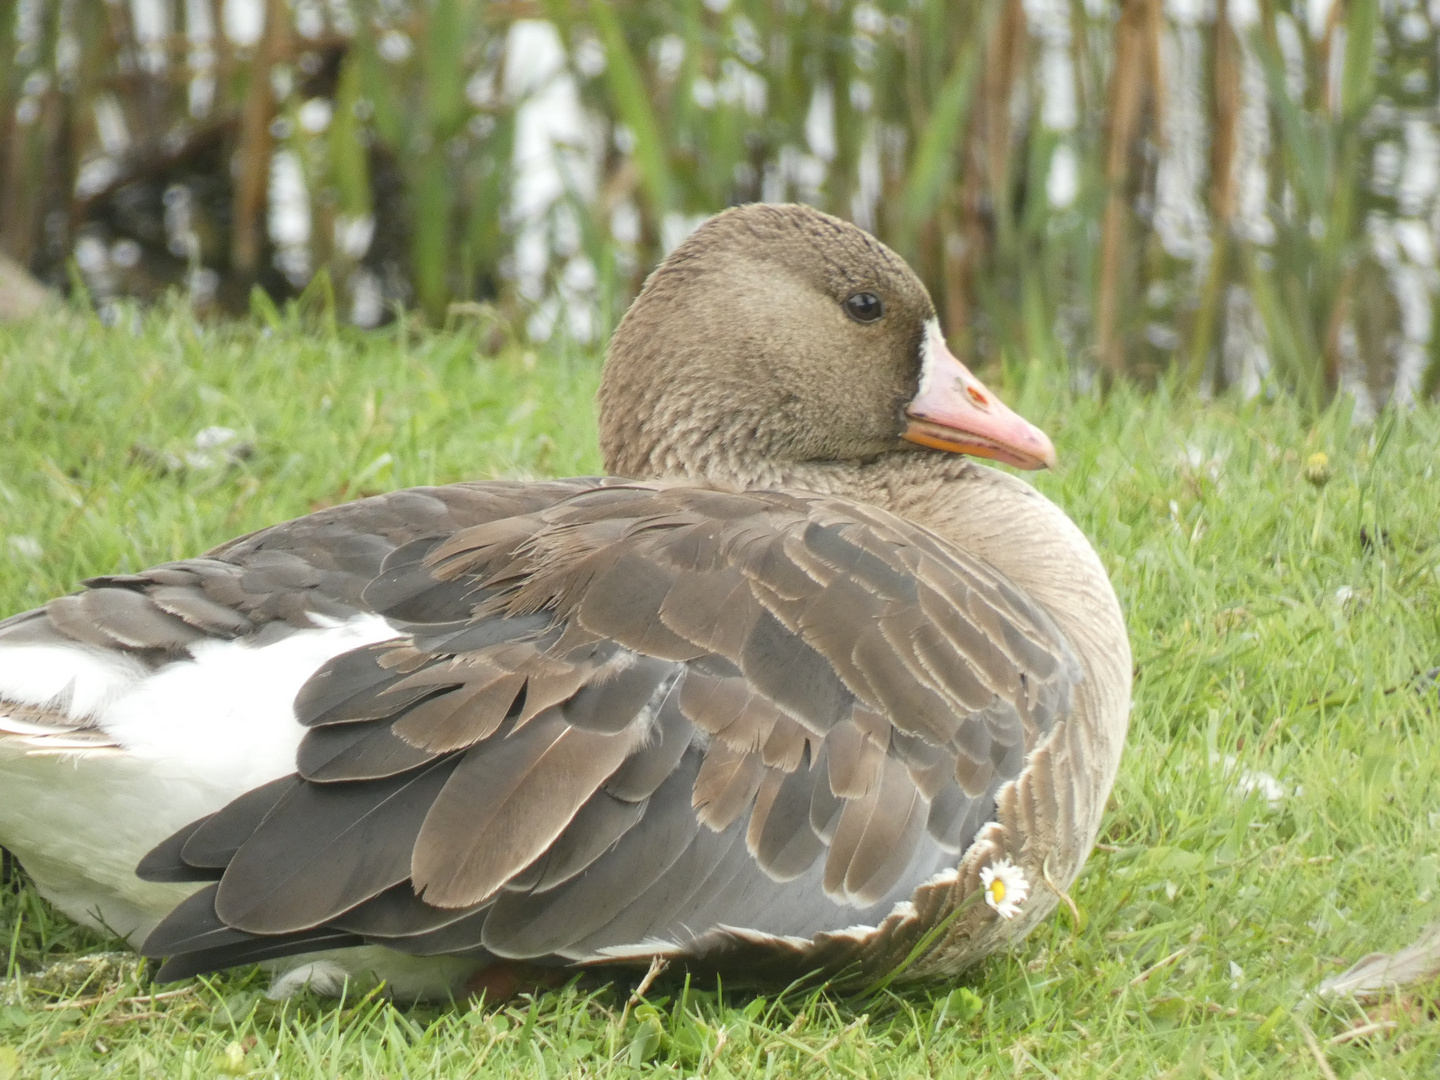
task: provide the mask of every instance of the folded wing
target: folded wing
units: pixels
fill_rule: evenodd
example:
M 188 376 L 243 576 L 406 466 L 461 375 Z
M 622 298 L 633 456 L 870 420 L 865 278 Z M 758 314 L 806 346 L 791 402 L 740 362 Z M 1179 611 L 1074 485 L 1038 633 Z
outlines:
M 443 953 L 585 962 L 657 952 L 701 952 L 718 932 L 798 938 L 878 923 L 928 877 L 955 863 L 994 811 L 996 791 L 1022 773 L 1029 753 L 1067 713 L 1080 667 L 1049 615 L 998 573 L 909 522 L 832 497 L 615 484 L 583 490 L 556 487 L 545 503 L 395 546 L 352 603 L 386 617 L 402 636 L 335 657 L 308 681 L 294 705 L 307 732 L 293 777 L 246 796 L 157 848 L 141 870 L 155 879 L 215 881 L 160 924 L 145 951 L 169 957 L 164 978 L 332 944 L 371 942 L 422 955 Z

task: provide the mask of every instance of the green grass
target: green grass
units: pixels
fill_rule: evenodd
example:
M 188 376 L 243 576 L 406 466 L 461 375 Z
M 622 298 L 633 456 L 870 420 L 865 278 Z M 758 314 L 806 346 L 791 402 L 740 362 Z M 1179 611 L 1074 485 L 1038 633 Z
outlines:
M 1440 764 L 1436 688 L 1416 677 L 1440 662 L 1440 415 L 1425 409 L 1360 427 L 1338 406 L 1311 423 L 1288 401 L 1204 404 L 1116 392 L 1105 406 L 1035 375 L 1012 378 L 1006 396 L 1053 433 L 1062 466 L 1036 480 L 1097 542 L 1129 615 L 1138 672 L 1130 741 L 1099 850 L 1073 891 L 1084 922 L 1059 914 L 1010 955 L 994 957 L 955 985 L 861 998 L 757 998 L 664 982 L 633 1008 L 626 988 L 576 986 L 498 1008 L 396 1008 L 385 1000 L 269 1002 L 253 969 L 184 985 L 159 1000 L 128 958 L 70 962 L 113 947 L 51 912 L 28 887 L 0 893 L 0 1077 L 194 1077 L 619 1076 L 652 1071 L 683 1076 L 1324 1076 L 1301 1031 L 1308 1025 L 1336 1076 L 1417 1076 L 1435 1069 L 1440 1027 L 1420 1010 L 1377 1038 L 1328 1044 L 1362 1016 L 1356 1006 L 1308 1002 L 1311 988 L 1365 952 L 1403 946 L 1440 910 Z M 73 313 L 0 330 L 0 614 L 26 609 L 90 576 L 191 555 L 232 535 L 368 491 L 479 476 L 573 474 L 598 469 L 591 406 L 599 360 L 553 348 L 478 359 L 475 337 L 398 328 L 364 337 L 279 318 L 267 326 L 200 326 L 178 311 L 161 311 L 110 330 Z M 163 463 L 194 449 L 194 433 L 213 424 L 235 429 L 254 451 L 237 465 L 176 470 Z M 1246 770 L 1271 773 L 1287 791 L 1276 807 L 1236 789 Z M 1302 475 L 1312 452 L 1326 452 L 1333 475 L 1322 496 Z

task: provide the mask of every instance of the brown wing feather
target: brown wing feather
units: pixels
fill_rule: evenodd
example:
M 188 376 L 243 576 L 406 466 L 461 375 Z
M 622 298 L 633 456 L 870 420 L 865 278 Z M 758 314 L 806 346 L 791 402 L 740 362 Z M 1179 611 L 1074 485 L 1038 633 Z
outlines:
M 391 727 L 395 735 L 416 748 L 437 753 L 463 749 L 482 741 L 494 733 L 510 711 L 526 682 L 524 675 L 496 673 L 494 679 L 481 679 L 428 698 L 406 711 Z
M 330 661 L 301 693 L 296 714 L 317 733 L 307 749 L 316 780 L 327 780 L 325 857 L 344 873 L 302 903 L 260 878 L 267 844 L 307 882 L 314 876 L 301 857 L 318 842 L 285 837 L 300 823 L 265 819 L 225 872 L 219 907 L 247 928 L 301 930 L 408 882 L 416 898 L 386 905 L 383 941 L 453 926 L 434 948 L 490 946 L 515 957 L 536 950 L 634 945 L 605 935 L 644 931 L 696 936 L 722 923 L 777 934 L 850 926 L 848 911 L 889 904 L 964 849 L 993 812 L 996 793 L 1065 710 L 1079 669 L 1048 615 L 997 574 L 924 531 L 878 510 L 819 496 L 622 484 L 584 489 L 560 484 L 529 500 L 479 492 L 470 497 L 496 512 L 431 533 L 390 536 L 393 551 L 368 588 L 346 588 L 378 602 L 404 636 Z M 286 579 L 303 592 L 330 572 L 323 559 L 297 555 L 302 545 L 272 556 L 254 549 L 241 572 L 189 571 L 111 585 L 113 614 L 85 632 L 149 642 L 179 641 L 201 624 L 240 631 L 256 611 L 284 608 L 282 599 L 258 592 Z M 353 837 L 382 837 L 386 861 L 360 874 Z M 456 517 L 442 494 L 418 493 L 413 510 L 431 520 Z M 156 592 L 139 607 L 124 597 L 140 587 Z
M 880 780 L 864 797 L 847 801 L 837 824 L 826 864 L 824 884 L 827 891 L 845 896 L 858 904 L 871 902 L 888 891 L 910 858 L 928 807 L 906 775 L 904 767 L 896 758 L 885 758 Z
M 824 851 L 823 840 L 811 822 L 812 797 L 815 789 L 829 787 L 823 766 L 815 768 L 807 756 L 792 770 L 781 770 L 781 778 L 755 838 L 754 853 L 758 864 L 773 880 L 784 881 L 798 877 L 812 866 Z
M 713 573 L 687 569 L 678 573 L 660 608 L 661 619 L 670 630 L 714 653 L 728 658 L 737 659 L 762 611 L 744 577 L 737 571 L 727 568 Z
M 593 579 L 573 615 L 584 627 L 644 655 L 670 660 L 687 661 L 703 654 L 704 650 L 667 627 L 661 618 L 660 610 L 676 575 L 636 550 L 622 555 Z
M 860 727 L 851 720 L 832 728 L 825 741 L 829 789 L 834 796 L 847 800 L 862 798 L 878 783 L 881 765 L 885 755 L 884 749 L 866 737 Z
M 692 804 L 701 823 L 713 831 L 722 831 L 734 823 L 756 798 L 761 782 L 767 772 L 757 753 L 737 749 L 719 740 L 711 743 L 702 762 L 693 791 Z
M 160 609 L 140 592 L 118 588 L 98 588 L 52 601 L 46 609 L 53 623 L 65 633 L 104 647 L 118 646 L 134 649 L 177 650 L 204 638 L 205 634 L 183 620 Z
M 415 841 L 412 874 L 418 893 L 428 902 L 437 907 L 467 907 L 497 893 L 507 880 L 541 855 L 602 783 L 621 765 L 643 737 L 644 731 L 624 730 L 614 735 L 571 726 L 558 710 L 539 717 L 519 732 L 468 750 L 427 815 Z

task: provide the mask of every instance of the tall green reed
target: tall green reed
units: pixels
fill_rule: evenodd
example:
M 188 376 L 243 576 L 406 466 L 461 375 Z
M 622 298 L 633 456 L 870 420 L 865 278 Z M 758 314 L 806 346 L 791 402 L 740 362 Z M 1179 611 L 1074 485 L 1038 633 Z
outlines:
M 953 344 L 979 367 L 1028 360 L 1147 383 L 1174 369 L 1197 390 L 1260 378 L 1318 408 L 1346 384 L 1384 401 L 1393 387 L 1430 396 L 1440 387 L 1440 347 L 1414 331 L 1435 291 L 1435 267 L 1375 238 L 1399 221 L 1433 230 L 1434 190 L 1415 205 L 1378 163 L 1419 152 L 1408 130 L 1435 123 L 1437 33 L 1428 9 L 1409 0 L 1345 0 L 1316 28 L 1299 0 L 1263 0 L 1254 21 L 1232 0 L 1196 17 L 1167 11 L 1158 0 L 838 0 L 798 3 L 781 0 L 351 0 L 320 6 L 262 0 L 268 24 L 256 41 L 226 39 L 219 0 L 136 0 L 164 8 L 168 36 L 141 40 L 123 5 L 27 0 L 0 7 L 0 246 L 58 283 L 82 239 L 140 242 L 141 259 L 111 259 L 87 280 L 102 293 L 142 293 L 215 275 L 217 302 L 242 307 L 252 284 L 283 298 L 323 269 L 358 316 L 362 300 L 415 307 L 434 323 L 480 300 L 517 325 L 545 305 L 587 307 L 602 334 L 662 255 L 701 216 L 746 199 L 799 199 L 858 222 L 904 253 L 929 285 Z M 526 107 L 561 80 L 572 89 L 587 135 L 557 151 L 555 198 L 526 221 L 517 209 L 534 178 L 516 165 Z M 276 163 L 283 156 L 302 176 L 304 256 L 276 228 Z M 558 69 L 539 82 L 520 70 L 514 39 L 544 19 L 560 42 Z M 1164 220 L 1177 198 L 1194 208 L 1185 243 Z M 523 266 L 539 236 L 550 255 L 538 284 Z M 117 114 L 130 143 L 114 146 Z

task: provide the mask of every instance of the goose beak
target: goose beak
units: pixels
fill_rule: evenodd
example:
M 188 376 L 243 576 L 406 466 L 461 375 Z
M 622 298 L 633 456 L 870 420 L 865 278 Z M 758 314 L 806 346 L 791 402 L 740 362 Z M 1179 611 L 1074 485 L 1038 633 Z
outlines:
M 1053 444 L 1046 434 L 1007 407 L 950 352 L 939 329 L 937 320 L 929 321 L 922 356 L 919 392 L 904 409 L 908 422 L 903 439 L 934 449 L 992 459 L 1027 471 L 1053 466 L 1057 460 Z

